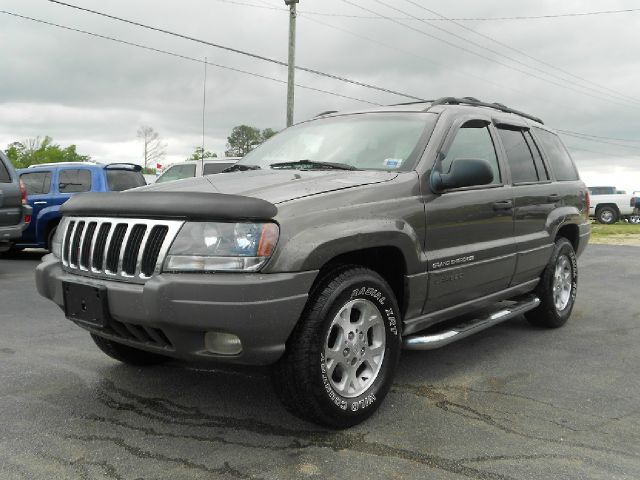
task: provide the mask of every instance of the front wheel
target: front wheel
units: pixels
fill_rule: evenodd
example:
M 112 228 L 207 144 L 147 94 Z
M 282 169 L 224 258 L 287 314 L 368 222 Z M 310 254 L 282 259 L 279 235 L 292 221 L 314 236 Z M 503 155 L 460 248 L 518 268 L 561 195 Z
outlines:
M 556 241 L 552 255 L 542 275 L 536 291 L 541 303 L 539 307 L 526 313 L 525 316 L 529 322 L 537 326 L 549 328 L 557 328 L 563 326 L 570 316 L 574 305 L 577 291 L 578 272 L 577 265 L 577 258 L 572 244 L 565 238 L 559 237 Z
M 598 209 L 596 216 L 599 223 L 604 224 L 614 224 L 619 220 L 618 216 L 618 212 L 612 207 L 605 206 Z
M 383 400 L 391 386 L 401 348 L 400 316 L 394 293 L 384 279 L 371 270 L 359 267 L 348 267 L 336 271 L 321 282 L 311 295 L 299 323 L 288 341 L 285 354 L 274 367 L 272 373 L 274 388 L 287 409 L 300 418 L 331 428 L 345 428 L 358 424 L 372 415 Z

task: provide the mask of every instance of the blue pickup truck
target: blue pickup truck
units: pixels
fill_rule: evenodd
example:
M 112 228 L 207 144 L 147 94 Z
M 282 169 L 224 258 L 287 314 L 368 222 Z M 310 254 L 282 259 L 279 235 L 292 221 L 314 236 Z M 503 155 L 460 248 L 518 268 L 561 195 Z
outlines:
M 61 217 L 59 210 L 60 206 L 75 194 L 83 192 L 101 192 L 120 191 L 145 185 L 146 181 L 142 175 L 140 166 L 128 163 L 100 164 L 88 162 L 41 164 L 17 171 L 27 191 L 28 202 L 33 209 L 31 223 L 12 247 L 16 250 L 27 248 L 49 248 L 52 239 Z

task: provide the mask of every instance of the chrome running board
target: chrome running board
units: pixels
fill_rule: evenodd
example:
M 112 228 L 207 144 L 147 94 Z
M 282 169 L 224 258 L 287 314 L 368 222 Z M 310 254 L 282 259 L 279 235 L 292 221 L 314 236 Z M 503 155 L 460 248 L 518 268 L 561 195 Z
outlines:
M 505 302 L 500 302 L 500 309 L 475 319 L 465 321 L 446 329 L 427 334 L 414 334 L 403 339 L 403 348 L 410 350 L 427 350 L 436 349 L 467 337 L 502 322 L 518 316 L 539 306 L 540 302 L 539 298 L 535 296 L 529 295 L 508 303 L 511 305 L 505 306 Z

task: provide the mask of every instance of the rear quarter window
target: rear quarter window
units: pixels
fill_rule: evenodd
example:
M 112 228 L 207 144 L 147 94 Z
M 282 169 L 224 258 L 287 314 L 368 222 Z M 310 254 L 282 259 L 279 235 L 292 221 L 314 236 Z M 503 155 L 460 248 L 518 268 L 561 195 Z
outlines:
M 569 154 L 564 145 L 557 135 L 547 131 L 534 127 L 534 132 L 545 154 L 551 169 L 555 175 L 557 181 L 571 181 L 578 180 L 579 176 L 576 168 Z
M 111 191 L 122 191 L 146 185 L 146 182 L 143 175 L 139 172 L 128 170 L 113 170 L 107 169 L 106 174 L 107 182 L 108 186 Z

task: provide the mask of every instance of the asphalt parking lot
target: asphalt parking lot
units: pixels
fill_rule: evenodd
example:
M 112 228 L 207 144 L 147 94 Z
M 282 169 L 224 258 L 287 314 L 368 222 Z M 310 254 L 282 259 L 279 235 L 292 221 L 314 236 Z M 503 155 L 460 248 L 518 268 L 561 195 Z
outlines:
M 593 245 L 580 260 L 579 294 L 573 317 L 565 328 L 553 331 L 533 329 L 520 317 L 440 350 L 428 352 L 404 352 L 395 385 L 378 413 L 368 422 L 344 432 L 325 431 L 289 416 L 276 399 L 265 371 L 220 369 L 206 365 L 174 363 L 146 369 L 127 367 L 108 358 L 94 346 L 88 334 L 65 319 L 62 312 L 36 294 L 32 272 L 41 254 L 27 251 L 0 262 L 0 479 L 70 479 L 325 478 L 540 479 L 640 479 L 640 302 L 637 279 L 640 268 L 640 247 Z

